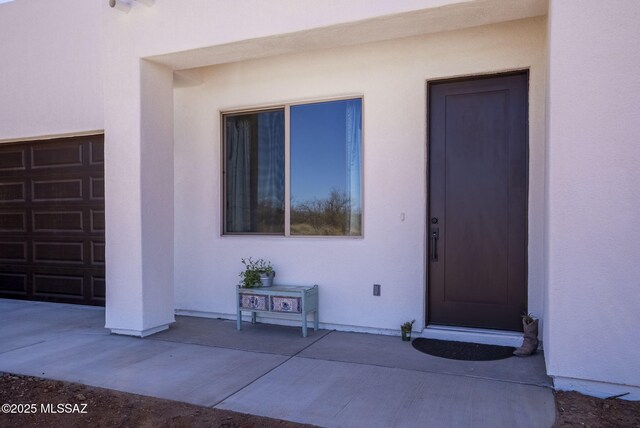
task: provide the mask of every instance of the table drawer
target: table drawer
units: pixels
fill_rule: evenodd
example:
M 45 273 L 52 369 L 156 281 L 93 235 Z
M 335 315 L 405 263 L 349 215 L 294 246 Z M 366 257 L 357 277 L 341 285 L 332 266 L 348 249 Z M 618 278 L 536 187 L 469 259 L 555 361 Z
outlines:
M 276 312 L 301 313 L 302 311 L 301 299 L 296 297 L 272 296 L 271 299 L 271 311 Z
M 240 307 L 246 309 L 260 310 L 264 311 L 268 310 L 268 296 L 264 295 L 240 294 L 239 301 Z

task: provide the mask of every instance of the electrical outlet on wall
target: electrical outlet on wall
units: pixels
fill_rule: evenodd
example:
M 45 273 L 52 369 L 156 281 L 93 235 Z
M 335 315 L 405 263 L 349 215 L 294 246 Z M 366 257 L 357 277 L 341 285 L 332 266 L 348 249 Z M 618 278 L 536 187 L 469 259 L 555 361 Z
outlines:
M 381 292 L 381 285 L 379 284 L 373 284 L 373 295 L 376 296 L 380 296 Z

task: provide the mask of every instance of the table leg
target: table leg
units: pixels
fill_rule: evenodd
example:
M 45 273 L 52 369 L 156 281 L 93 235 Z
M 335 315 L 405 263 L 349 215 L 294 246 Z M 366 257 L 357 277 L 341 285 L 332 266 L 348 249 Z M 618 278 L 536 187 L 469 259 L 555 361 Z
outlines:
M 251 319 L 251 323 L 254 324 L 256 323 L 256 312 L 254 311 L 252 311 Z
M 303 337 L 307 337 L 307 313 L 303 313 L 302 320 L 302 333 Z
M 314 331 L 318 331 L 319 329 L 319 321 L 318 310 L 315 310 L 314 313 Z
M 240 308 L 238 305 L 237 314 L 237 330 L 240 331 L 241 329 L 242 313 Z

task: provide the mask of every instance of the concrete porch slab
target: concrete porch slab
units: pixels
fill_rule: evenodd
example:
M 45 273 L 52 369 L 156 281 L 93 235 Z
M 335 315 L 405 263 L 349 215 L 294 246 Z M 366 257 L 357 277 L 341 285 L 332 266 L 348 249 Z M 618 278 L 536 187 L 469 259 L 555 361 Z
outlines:
M 504 360 L 484 363 L 444 360 L 422 354 L 396 337 L 321 331 L 302 339 L 299 328 L 260 324 L 250 325 L 240 333 L 235 330 L 235 322 L 181 317 L 171 330 L 144 339 L 112 335 L 104 327 L 104 308 L 14 301 L 0 299 L 0 371 L 68 381 L 133 393 L 332 427 L 369 426 L 500 426 L 544 427 L 553 424 L 555 410 L 552 389 L 545 387 L 543 358 Z
M 108 335 L 108 330 L 104 329 L 104 308 L 77 305 L 57 304 L 0 299 L 0 340 L 0 353 L 42 342 L 54 335 L 67 332 L 72 332 L 86 334 L 97 334 Z
M 263 353 L 292 356 L 298 353 L 319 340 L 331 331 L 327 330 L 314 331 L 310 328 L 307 338 L 301 336 L 301 327 L 294 327 L 256 323 L 243 322 L 241 331 L 236 330 L 236 321 L 184 316 L 176 316 L 176 322 L 167 330 L 148 337 L 148 339 L 194 344 Z
M 63 380 L 206 406 L 212 406 L 245 386 L 286 360 L 283 356 L 261 354 L 179 343 L 175 343 L 114 336 L 94 336 L 68 333 L 52 336 L 43 342 L 0 354 L 0 370 L 8 372 Z
M 535 386 L 467 377 L 376 366 L 295 357 L 217 406 L 219 408 L 330 427 L 415 427 L 422 426 L 445 427 L 550 427 L 555 419 L 555 404 L 551 389 Z
M 300 353 L 300 357 L 334 361 L 348 362 L 418 371 L 476 377 L 480 378 L 551 387 L 553 382 L 546 374 L 544 359 L 541 351 L 531 357 L 525 358 L 514 357 L 502 360 L 490 361 L 462 361 L 446 359 L 433 356 L 415 350 L 409 342 L 404 342 L 398 337 L 356 333 L 332 332 L 322 340 L 315 343 Z

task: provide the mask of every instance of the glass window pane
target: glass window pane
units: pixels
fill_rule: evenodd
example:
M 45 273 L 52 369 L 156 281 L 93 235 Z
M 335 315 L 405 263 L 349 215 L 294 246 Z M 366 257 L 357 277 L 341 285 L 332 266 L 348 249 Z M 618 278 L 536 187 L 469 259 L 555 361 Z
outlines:
M 361 99 L 345 100 L 292 106 L 290 110 L 291 188 L 291 235 L 342 235 L 357 236 L 361 235 L 362 202 L 361 179 L 361 116 Z
M 284 110 L 278 110 L 225 116 L 225 194 L 226 198 L 225 217 L 225 233 L 284 233 Z

